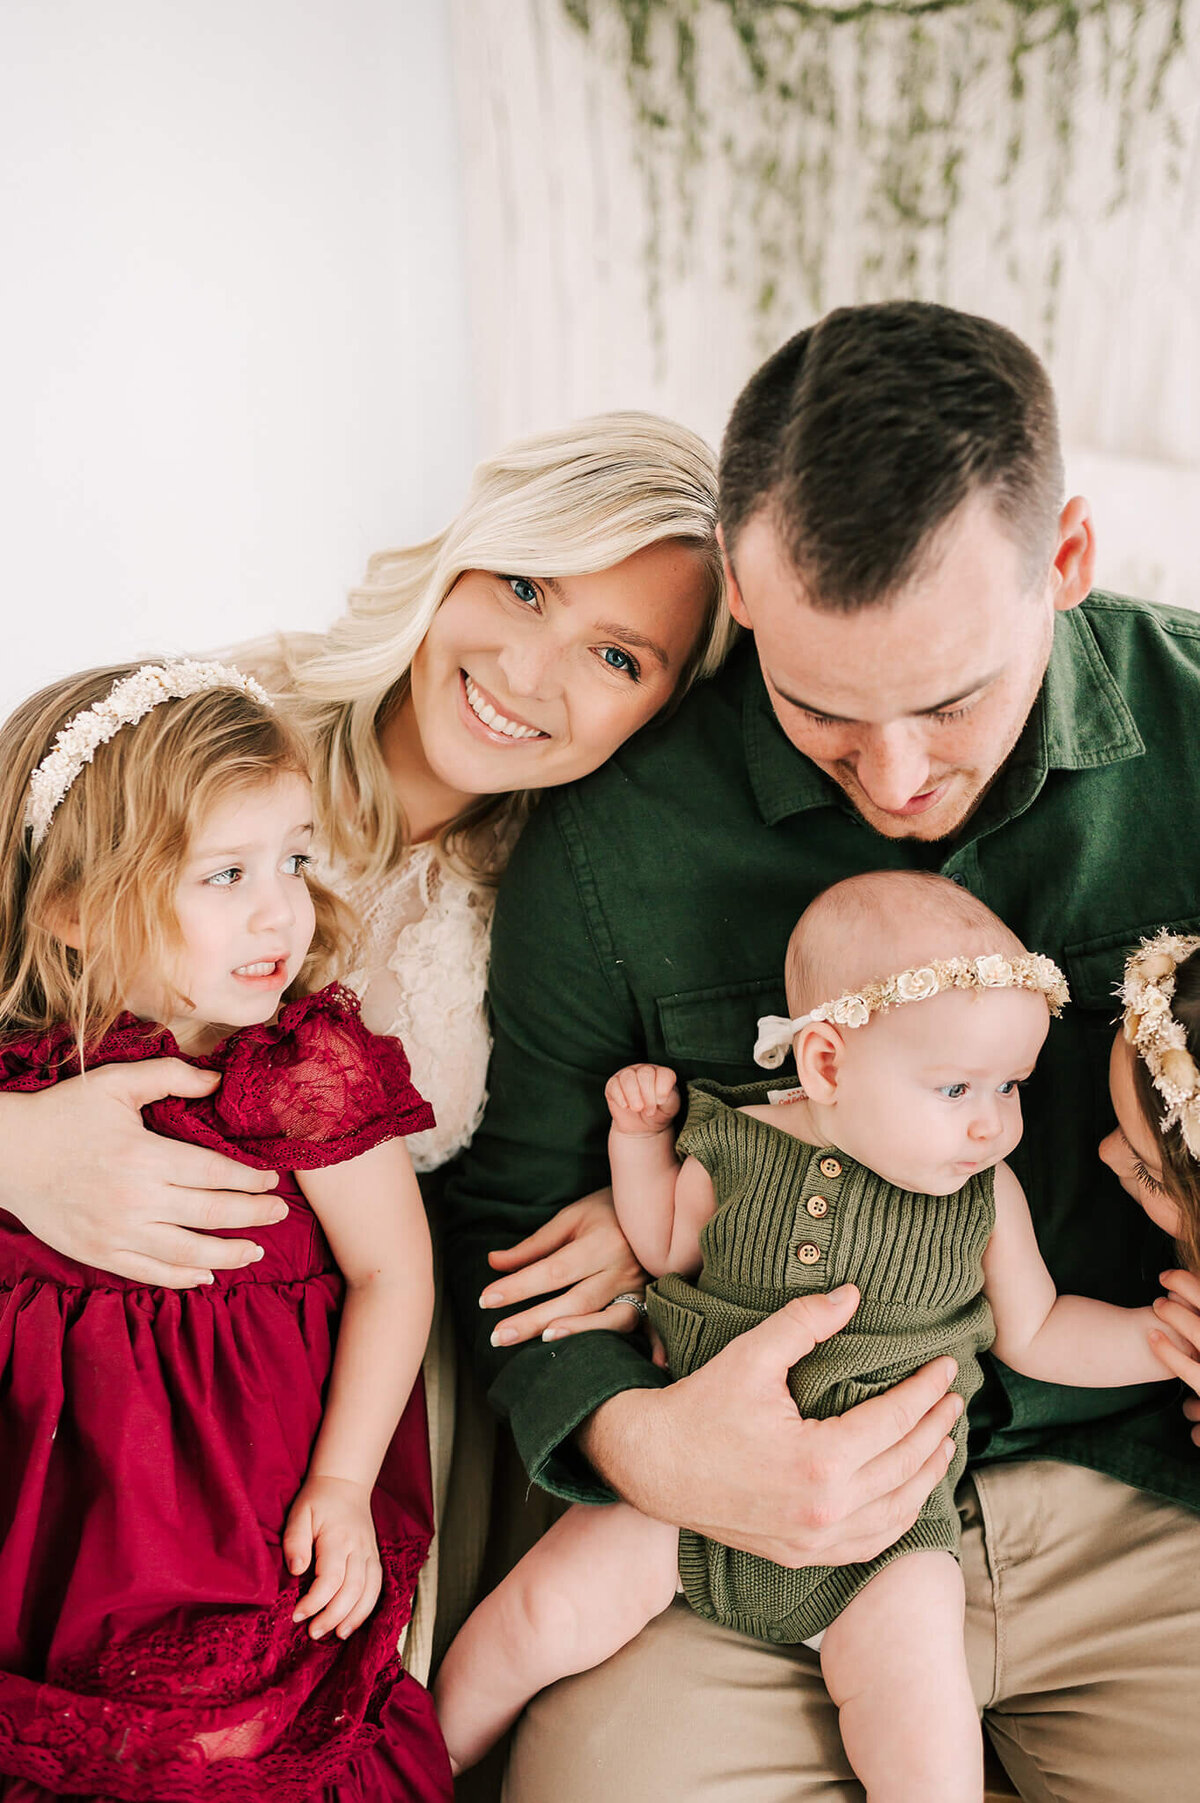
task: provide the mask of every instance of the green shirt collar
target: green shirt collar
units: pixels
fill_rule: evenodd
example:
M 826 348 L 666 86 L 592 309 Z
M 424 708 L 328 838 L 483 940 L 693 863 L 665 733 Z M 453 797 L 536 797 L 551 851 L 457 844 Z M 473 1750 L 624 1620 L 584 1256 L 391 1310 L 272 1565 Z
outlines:
M 1077 609 L 1057 615 L 1051 656 L 1042 688 L 1013 755 L 1012 764 L 1021 766 L 1031 793 L 1036 792 L 1049 769 L 1091 769 L 1142 755 L 1146 749 L 1128 705 L 1103 659 L 1086 615 Z M 770 826 L 798 812 L 843 802 L 841 790 L 788 741 L 771 707 L 751 645 L 743 705 L 743 735 L 748 773 L 762 819 Z

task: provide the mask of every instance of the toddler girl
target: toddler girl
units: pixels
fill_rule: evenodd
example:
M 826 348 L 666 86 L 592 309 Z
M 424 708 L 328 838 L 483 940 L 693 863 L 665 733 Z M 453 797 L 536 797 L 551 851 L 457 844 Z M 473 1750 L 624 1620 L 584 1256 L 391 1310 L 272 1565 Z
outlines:
M 939 876 L 901 872 L 854 878 L 827 891 L 803 914 L 788 947 L 786 981 L 792 1020 L 760 1022 L 758 1062 L 775 1065 L 792 1046 L 802 1086 L 729 1090 L 697 1082 L 677 1143 L 671 1125 L 680 1103 L 672 1071 L 645 1065 L 622 1070 L 608 1083 L 613 1183 L 619 1220 L 644 1266 L 663 1275 L 646 1299 L 673 1375 L 683 1377 L 794 1297 L 852 1282 L 862 1298 L 849 1325 L 792 1368 L 789 1385 L 802 1417 L 837 1416 L 943 1354 L 953 1357 L 964 1406 L 982 1379 L 977 1355 L 990 1344 L 1008 1365 L 1044 1381 L 1109 1387 L 1163 1377 L 1147 1340 L 1154 1314 L 1057 1294 L 1037 1246 L 1024 1194 L 1004 1159 L 1021 1137 L 1020 1089 L 1067 994 L 1057 967 L 1026 949 L 980 901 Z M 434 1691 L 453 1761 L 475 1759 L 539 1687 L 607 1658 L 671 1601 L 680 1580 L 691 1605 L 705 1617 L 767 1640 L 817 1646 L 850 1761 L 874 1803 L 967 1803 L 982 1796 L 982 1743 L 963 1650 L 963 1597 L 953 1492 L 966 1460 L 965 1408 L 943 1450 L 944 1474 L 913 1525 L 881 1556 L 861 1564 L 791 1570 L 642 1516 L 627 1505 L 571 1509 L 469 1621 L 448 1655 Z
M 341 942 L 338 904 L 308 873 L 312 804 L 303 746 L 255 682 L 222 665 L 185 663 L 90 672 L 52 686 L 24 705 L 1 732 L 0 1088 L 34 1091 L 107 1063 L 180 1056 L 198 1075 L 188 1097 L 146 1098 L 149 1126 L 280 1175 L 278 1216 L 251 1262 L 180 1293 L 76 1265 L 0 1214 L 0 1774 L 0 1796 L 21 1803 L 67 1794 L 96 1798 L 348 1803 L 449 1798 L 450 1774 L 427 1694 L 399 1669 L 397 1649 L 432 1524 L 423 1404 L 416 1381 L 432 1308 L 431 1247 L 403 1135 L 433 1125 L 398 1042 L 369 1035 L 345 991 L 318 986 Z

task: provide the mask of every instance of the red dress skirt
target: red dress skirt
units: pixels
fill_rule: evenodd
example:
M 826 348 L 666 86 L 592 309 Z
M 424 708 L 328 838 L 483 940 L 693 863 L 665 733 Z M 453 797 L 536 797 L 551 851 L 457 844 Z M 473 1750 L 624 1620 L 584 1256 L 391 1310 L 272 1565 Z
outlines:
M 383 1570 L 382 1595 L 370 1618 L 344 1642 L 331 1635 L 315 1643 L 290 1617 L 309 1579 L 289 1575 L 280 1548 L 287 1513 L 304 1479 L 330 1373 L 343 1286 L 318 1223 L 291 1174 L 278 1183 L 289 1217 L 254 1234 L 265 1249 L 260 1262 L 187 1292 L 145 1287 L 61 1257 L 0 1212 L 0 1799 L 30 1803 L 61 1796 L 127 1800 L 301 1803 L 428 1803 L 453 1796 L 448 1761 L 427 1692 L 400 1668 L 396 1649 L 433 1531 L 424 1399 L 419 1380 L 380 1471 L 372 1504 Z M 196 1101 L 169 1098 L 142 1111 L 154 1130 L 217 1149 L 247 1164 L 286 1172 L 343 1162 L 382 1140 L 432 1125 L 398 1044 L 366 1033 L 353 998 L 334 988 L 286 1006 L 277 1023 L 238 1032 L 213 1054 L 187 1061 L 224 1074 L 216 1095 Z M 77 1071 L 66 1032 L 8 1045 L 0 1056 L 0 1089 L 36 1090 Z M 96 1064 L 178 1054 L 170 1034 L 123 1016 L 93 1059 Z

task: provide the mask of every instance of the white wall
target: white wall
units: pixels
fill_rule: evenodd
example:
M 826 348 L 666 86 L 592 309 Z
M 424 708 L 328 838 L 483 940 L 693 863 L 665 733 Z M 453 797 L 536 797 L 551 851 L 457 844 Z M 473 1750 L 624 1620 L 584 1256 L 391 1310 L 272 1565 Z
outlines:
M 5 640 L 0 710 L 60 670 L 153 650 L 205 647 L 278 625 L 322 625 L 332 618 L 370 550 L 431 533 L 456 508 L 476 452 L 468 364 L 456 131 L 445 0 L 2 0 L 0 30 L 0 570 Z

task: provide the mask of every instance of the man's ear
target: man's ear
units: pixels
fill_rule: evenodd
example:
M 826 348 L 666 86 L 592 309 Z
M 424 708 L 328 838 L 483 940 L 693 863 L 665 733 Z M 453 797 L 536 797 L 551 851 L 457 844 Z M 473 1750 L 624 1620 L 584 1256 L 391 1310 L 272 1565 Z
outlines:
M 1089 503 L 1080 495 L 1068 500 L 1060 514 L 1058 547 L 1052 562 L 1051 577 L 1054 606 L 1057 611 L 1069 611 L 1085 599 L 1092 587 L 1096 553 L 1093 521 Z
M 735 621 L 745 629 L 752 631 L 753 626 L 745 605 L 731 559 L 727 548 L 723 528 L 718 525 L 716 534 L 722 557 L 725 582 L 725 599 L 730 613 Z
M 841 1031 L 830 1022 L 809 1023 L 796 1034 L 793 1045 L 800 1084 L 808 1099 L 819 1106 L 831 1106 L 836 1104 L 839 1073 L 845 1050 L 845 1042 Z

